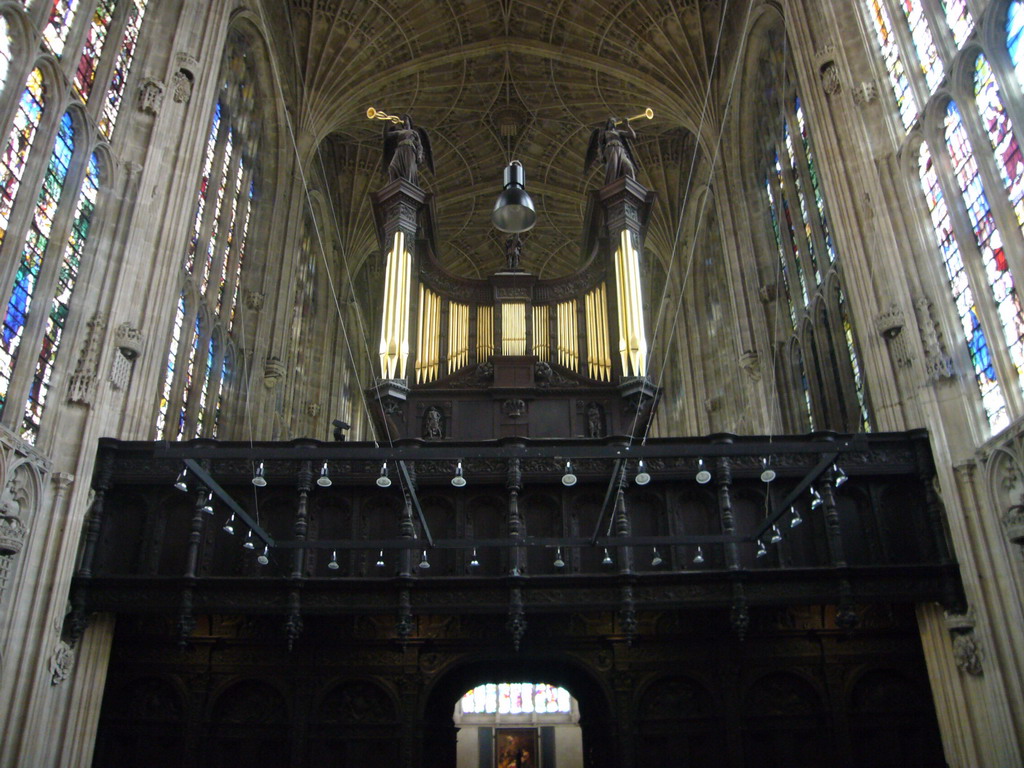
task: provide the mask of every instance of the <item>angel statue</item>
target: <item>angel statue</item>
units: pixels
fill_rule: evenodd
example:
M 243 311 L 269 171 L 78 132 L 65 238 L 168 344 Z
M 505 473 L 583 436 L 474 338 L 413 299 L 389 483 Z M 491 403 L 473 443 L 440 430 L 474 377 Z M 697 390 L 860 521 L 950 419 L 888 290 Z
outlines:
M 628 121 L 621 121 L 624 128 L 617 127 L 620 121 L 610 116 L 603 127 L 593 129 L 589 142 L 585 159 L 584 174 L 600 160 L 605 166 L 605 185 L 623 176 L 636 179 L 636 167 L 632 152 L 631 139 L 636 140 L 636 133 Z
M 384 151 L 383 156 L 383 167 L 387 169 L 389 180 L 404 179 L 414 184 L 418 184 L 418 167 L 423 163 L 433 173 L 433 161 L 429 137 L 425 129 L 414 126 L 410 115 L 404 115 L 400 126 L 387 121 L 383 130 Z

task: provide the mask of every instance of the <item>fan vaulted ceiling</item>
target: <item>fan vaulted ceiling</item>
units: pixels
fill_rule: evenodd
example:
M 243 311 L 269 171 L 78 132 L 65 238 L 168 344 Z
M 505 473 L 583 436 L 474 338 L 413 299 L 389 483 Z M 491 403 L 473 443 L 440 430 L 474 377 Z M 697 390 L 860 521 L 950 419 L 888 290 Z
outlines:
M 524 266 L 544 278 L 567 274 L 580 265 L 580 239 L 587 192 L 601 184 L 601 170 L 582 170 L 590 130 L 608 116 L 635 115 L 652 106 L 656 119 L 635 121 L 640 179 L 660 195 L 647 246 L 664 259 L 671 251 L 676 219 L 694 157 L 698 129 L 707 138 L 718 134 L 720 102 L 706 97 L 711 79 L 722 80 L 728 62 L 714 63 L 723 11 L 719 2 L 492 0 L 442 0 L 419 2 L 392 0 L 264 0 L 261 11 L 273 36 L 274 55 L 299 138 L 298 146 L 312 149 L 303 160 L 325 181 L 334 216 L 322 225 L 336 227 L 341 252 L 356 264 L 377 249 L 367 192 L 380 186 L 381 123 L 365 118 L 369 106 L 394 114 L 408 113 L 430 132 L 436 172 L 422 174 L 420 184 L 434 196 L 442 263 L 458 274 L 482 278 L 504 264 L 504 236 L 492 228 L 489 217 L 505 164 L 513 158 L 524 162 L 528 189 L 537 205 L 540 220 L 525 242 Z M 726 17 L 743 16 L 736 8 L 727 8 Z M 729 50 L 727 28 L 721 50 Z

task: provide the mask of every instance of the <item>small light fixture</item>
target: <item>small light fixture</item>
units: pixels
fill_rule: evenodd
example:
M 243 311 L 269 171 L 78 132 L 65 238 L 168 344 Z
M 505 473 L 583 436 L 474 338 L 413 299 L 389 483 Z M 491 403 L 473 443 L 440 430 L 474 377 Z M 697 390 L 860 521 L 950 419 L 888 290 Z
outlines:
M 383 551 L 382 548 L 379 552 L 379 555 L 375 565 L 379 568 L 385 567 L 385 563 L 384 558 Z
M 843 469 L 838 467 L 835 463 L 832 467 L 833 477 L 833 481 L 836 488 L 838 488 L 845 484 L 849 478 Z
M 664 562 L 658 551 L 657 547 L 653 547 L 653 555 L 651 563 L 651 567 L 657 567 L 659 566 Z
M 454 475 L 451 479 L 451 485 L 457 488 L 461 488 L 466 486 L 467 482 L 463 474 L 462 460 L 459 458 Z
M 562 548 L 558 547 L 556 551 L 556 557 L 553 562 L 553 566 L 557 569 L 561 569 L 565 567 L 565 562 L 562 555 Z
M 812 498 L 811 503 L 811 510 L 816 509 L 822 506 L 823 500 L 819 492 L 813 487 L 810 487 L 810 493 Z
M 251 480 L 253 486 L 261 488 L 266 486 L 267 484 L 264 473 L 264 463 L 261 461 L 257 467 Z
M 330 477 L 328 462 L 325 460 L 320 470 L 319 476 L 316 481 L 317 485 L 323 488 L 327 488 L 332 486 L 332 481 Z
M 698 545 L 696 553 L 693 559 L 693 563 L 698 565 L 703 564 L 705 560 L 702 549 L 702 546 Z
M 248 550 L 255 550 L 255 545 L 251 528 L 248 532 L 246 539 L 242 546 Z
M 428 559 L 426 550 L 422 550 L 422 555 L 420 563 L 418 565 L 419 568 L 425 570 L 431 567 Z
M 766 484 L 771 483 L 777 476 L 775 471 L 770 467 L 768 458 L 764 457 L 762 460 L 762 471 L 760 475 L 761 481 Z
M 782 537 L 781 532 L 778 527 L 778 525 L 772 525 L 772 534 L 770 539 L 770 543 L 777 544 L 782 541 Z
M 794 528 L 800 525 L 803 521 L 801 516 L 799 512 L 794 505 L 791 508 L 791 514 L 790 527 Z
M 767 555 L 767 550 L 762 540 L 758 539 L 757 543 L 758 547 L 756 553 L 756 558 L 760 559 Z
M 695 477 L 697 483 L 703 485 L 709 483 L 711 479 L 711 473 L 705 467 L 704 461 L 701 457 L 698 461 L 698 471 Z
M 577 481 L 577 477 L 573 472 L 571 461 L 566 461 L 564 473 L 561 479 L 563 486 L 567 487 L 571 487 L 575 485 Z
M 268 558 L 269 547 L 265 545 L 263 552 L 257 557 L 257 561 L 260 565 L 264 566 L 269 563 L 269 556 Z
M 614 563 L 609 552 L 608 548 L 604 548 L 604 555 L 602 561 L 602 565 L 606 566 L 610 566 Z
M 188 470 L 186 466 L 179 473 L 173 487 L 180 491 L 185 492 L 189 491 L 187 483 L 188 479 Z
M 637 473 L 635 480 L 635 484 L 642 486 L 650 483 L 651 477 L 646 468 L 645 463 L 642 459 L 638 461 Z
M 388 475 L 388 471 L 387 462 L 383 462 L 380 473 L 376 481 L 377 486 L 381 488 L 389 488 L 392 483 Z
M 336 550 L 332 550 L 332 554 L 331 559 L 327 565 L 328 569 L 333 570 L 338 570 L 340 566 L 337 560 L 337 555 Z
M 208 515 L 212 515 L 214 511 L 212 504 L 213 496 L 212 492 L 208 492 L 206 499 L 200 508 L 200 511 Z
M 479 561 L 476 548 L 474 547 L 472 551 L 471 558 L 469 562 L 469 566 L 475 568 L 480 566 L 480 561 Z
M 525 190 L 525 173 L 521 162 L 514 160 L 504 169 L 503 180 L 503 190 L 496 200 L 491 217 L 493 225 L 502 232 L 511 233 L 521 233 L 529 230 L 536 224 L 537 214 L 533 201 Z
M 226 522 L 222 528 L 223 531 L 233 536 L 235 532 L 234 529 L 235 515 L 233 511 Z

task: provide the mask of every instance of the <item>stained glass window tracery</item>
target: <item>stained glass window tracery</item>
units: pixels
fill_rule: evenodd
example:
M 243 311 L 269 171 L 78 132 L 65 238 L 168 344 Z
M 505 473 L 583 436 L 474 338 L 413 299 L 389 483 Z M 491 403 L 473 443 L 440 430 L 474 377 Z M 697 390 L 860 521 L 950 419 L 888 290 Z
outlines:
M 8 23 L 4 16 L 0 13 L 0 92 L 5 87 L 12 57 L 12 40 Z
M 74 218 L 64 252 L 36 366 L 26 405 L 22 429 L 22 437 L 30 442 L 35 442 L 50 385 L 50 381 L 66 322 L 90 225 L 97 201 L 100 180 L 98 158 L 93 152 L 88 162 L 86 173 L 76 204 Z
M 198 195 L 196 214 L 194 218 L 193 231 L 187 250 L 186 263 L 186 269 L 191 273 L 194 268 L 194 261 L 200 235 L 214 161 L 221 123 L 222 106 L 219 100 L 215 106 L 211 129 L 208 136 L 203 168 Z
M 974 20 L 967 7 L 966 0 L 943 0 L 942 4 L 946 22 L 952 34 L 957 47 L 961 48 L 970 35 L 974 28 Z
M 43 32 L 44 43 L 47 47 L 56 57 L 61 58 L 67 38 L 73 23 L 79 0 L 54 0 L 50 15 Z
M 1024 227 L 1024 161 L 1009 118 L 1003 104 L 995 78 L 986 58 L 982 53 L 976 57 L 974 82 L 977 108 L 993 150 L 997 168 L 1017 217 L 1018 225 Z
M 104 48 L 112 19 L 116 0 L 99 0 L 94 12 L 83 47 L 81 56 L 73 80 L 73 89 L 83 102 L 87 102 L 94 82 L 97 67 Z
M 112 137 L 121 106 L 130 68 L 133 61 L 138 38 L 146 8 L 147 0 L 133 0 L 128 12 L 110 81 L 108 85 L 102 111 L 99 120 L 99 128 L 102 135 L 109 141 Z
M 875 28 L 878 43 L 896 101 L 904 128 L 909 130 L 917 116 L 919 109 L 904 64 L 888 13 L 882 0 L 868 0 L 869 9 Z
M 2 243 L 8 227 L 11 212 L 21 181 L 26 162 L 36 134 L 43 111 L 45 92 L 41 70 L 35 69 L 29 76 L 18 107 L 15 114 L 12 129 L 0 160 L 0 243 Z
M 944 69 L 930 29 L 923 13 L 922 1 L 918 0 L 900 0 L 900 6 L 906 18 L 911 34 L 912 39 L 929 92 L 934 92 L 943 78 Z
M 1024 316 L 1004 252 L 1001 234 L 998 229 L 980 178 L 976 160 L 955 102 L 951 101 L 947 106 L 945 122 L 945 138 L 953 168 L 982 258 L 982 262 L 1013 364 L 1019 377 L 1024 377 Z
M 790 171 L 794 190 L 801 213 L 802 227 L 815 284 L 820 284 L 821 278 L 810 215 L 793 145 L 788 121 L 783 123 L 783 137 L 790 164 Z
M 9 296 L 0 337 L 0 413 L 5 407 L 12 373 L 17 359 L 50 235 L 54 214 L 58 205 L 74 149 L 74 127 L 70 114 L 65 112 L 56 138 L 53 152 L 44 176 L 32 223 L 26 236 L 20 261 Z
M 170 347 L 166 360 L 164 380 L 157 418 L 157 434 L 159 438 L 164 436 L 175 376 L 177 355 L 180 347 L 185 320 L 186 306 L 185 294 L 183 292 L 180 297 L 172 326 Z
M 1015 0 L 1008 6 L 1006 27 L 1007 39 L 1007 47 L 1010 58 L 1015 70 L 1016 77 L 1019 85 L 1024 88 L 1024 52 L 1021 48 L 1022 32 L 1024 32 L 1024 0 Z
M 221 71 L 222 93 L 214 107 L 204 153 L 192 224 L 183 262 L 199 306 L 180 309 L 175 319 L 157 420 L 157 432 L 160 437 L 216 436 L 219 431 L 218 419 L 223 410 L 225 393 L 231 389 L 233 373 L 232 335 L 245 258 L 245 242 L 252 215 L 255 190 L 253 159 L 256 155 L 258 128 L 252 114 L 258 96 L 249 71 L 251 41 L 231 32 Z M 193 326 L 202 311 L 202 322 Z M 194 326 L 196 337 L 188 337 Z M 177 430 L 171 424 L 177 418 Z

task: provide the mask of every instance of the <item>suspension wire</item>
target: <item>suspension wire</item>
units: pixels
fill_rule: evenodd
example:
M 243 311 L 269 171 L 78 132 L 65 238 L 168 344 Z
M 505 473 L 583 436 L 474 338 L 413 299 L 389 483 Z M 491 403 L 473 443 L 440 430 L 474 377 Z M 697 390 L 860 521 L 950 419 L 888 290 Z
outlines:
M 666 277 L 662 291 L 657 317 L 653 326 L 651 350 L 655 347 L 660 329 L 672 273 L 675 267 L 675 259 L 687 204 L 696 170 L 700 140 L 707 115 L 713 84 L 714 74 L 718 66 L 721 41 L 728 9 L 728 0 L 722 8 L 712 63 L 709 73 L 695 138 L 695 150 L 691 158 L 682 199 L 679 208 Z M 683 299 L 684 280 L 677 299 L 673 322 L 674 327 Z M 654 411 L 652 407 L 651 414 L 645 427 L 641 445 L 645 444 L 652 424 Z M 630 433 L 630 446 L 632 443 L 640 412 L 638 407 Z M 664 371 L 667 366 L 667 351 L 662 364 L 662 370 L 658 378 L 659 385 L 664 375 Z M 693 259 L 693 248 L 688 258 Z M 709 186 L 710 175 L 713 171 L 713 165 L 709 172 Z M 686 274 L 689 275 L 689 262 Z
M 306 204 L 309 208 L 321 257 L 331 293 L 352 371 L 361 394 L 368 424 L 374 444 L 379 447 L 377 432 L 361 382 L 344 317 L 341 308 L 334 280 L 327 257 L 322 235 L 315 213 L 307 177 L 295 136 L 293 121 L 289 111 L 284 109 L 285 122 L 295 158 L 295 162 L 301 181 Z M 286 104 L 278 61 L 269 45 L 267 52 L 278 97 L 282 105 Z M 270 30 L 262 2 L 256 2 L 264 30 Z M 382 419 L 387 434 L 386 438 L 389 445 L 394 445 L 386 419 Z M 373 361 L 370 357 L 369 362 L 372 370 Z
M 726 119 L 734 98 L 736 82 L 741 63 L 738 57 L 730 80 L 728 93 L 708 173 L 708 186 L 710 187 L 720 152 L 722 139 L 725 129 Z M 657 331 L 660 326 L 661 310 L 664 306 L 672 269 L 675 263 L 675 257 L 682 226 L 686 199 L 685 196 L 677 218 L 677 227 L 669 264 L 669 273 L 666 277 L 658 320 L 652 340 L 652 348 L 657 338 Z M 671 327 L 676 327 L 683 302 L 686 287 L 691 273 L 696 247 L 696 238 L 692 238 L 689 253 L 686 259 L 686 267 L 680 287 L 672 320 Z M 655 387 L 660 387 L 666 371 L 670 352 L 675 335 L 670 333 Z M 728 14 L 728 1 L 722 5 L 721 20 L 712 71 L 717 63 L 725 19 Z M 653 422 L 655 409 L 652 408 L 645 426 L 641 445 L 645 445 Z M 697 220 L 701 218 L 707 205 L 709 195 L 705 194 L 702 198 Z M 747 30 L 753 5 L 749 3 L 742 29 Z M 706 93 L 705 105 L 710 95 L 713 78 L 709 75 L 708 89 Z M 691 166 L 691 179 L 696 161 L 696 151 Z M 639 408 L 634 420 L 634 429 L 639 416 Z M 633 438 L 631 433 L 629 443 L 632 446 Z M 701 146 L 697 135 L 697 147 Z M 689 179 L 687 185 L 687 195 L 689 190 Z

